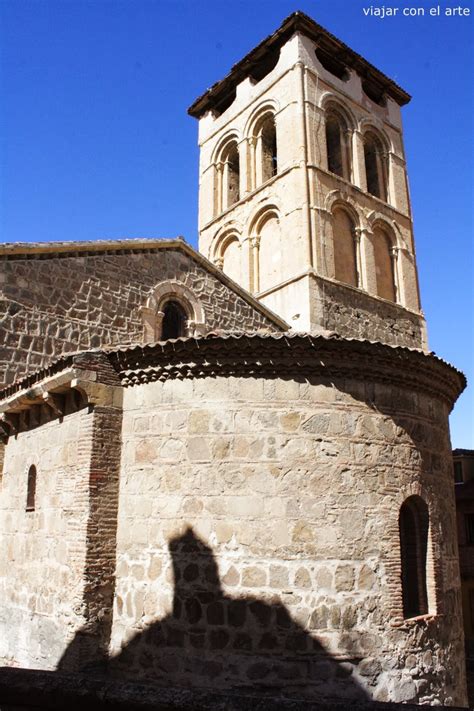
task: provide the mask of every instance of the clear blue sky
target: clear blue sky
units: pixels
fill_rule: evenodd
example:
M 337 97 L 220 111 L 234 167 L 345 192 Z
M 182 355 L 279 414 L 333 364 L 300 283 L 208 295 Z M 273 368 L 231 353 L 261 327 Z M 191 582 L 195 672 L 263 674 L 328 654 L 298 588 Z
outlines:
M 427 317 L 430 346 L 438 355 L 465 371 L 472 384 L 457 404 L 451 421 L 453 446 L 474 448 L 473 421 L 474 364 L 473 317 L 473 161 L 474 157 L 473 90 L 473 0 L 460 0 L 462 6 L 470 9 L 471 17 L 429 17 L 428 8 L 440 4 L 442 10 L 459 4 L 453 0 L 394 0 L 389 6 L 425 8 L 425 17 L 367 18 L 361 8 L 384 5 L 376 0 L 301 0 L 297 3 L 282 0 L 91 0 L 1 0 L 0 5 L 1 108 L 0 113 L 1 153 L 0 241 L 81 240 L 128 237 L 184 235 L 191 244 L 197 246 L 197 122 L 186 114 L 187 107 L 248 51 L 279 26 L 283 18 L 298 8 L 307 13 L 404 87 L 414 98 L 403 112 L 423 308 Z

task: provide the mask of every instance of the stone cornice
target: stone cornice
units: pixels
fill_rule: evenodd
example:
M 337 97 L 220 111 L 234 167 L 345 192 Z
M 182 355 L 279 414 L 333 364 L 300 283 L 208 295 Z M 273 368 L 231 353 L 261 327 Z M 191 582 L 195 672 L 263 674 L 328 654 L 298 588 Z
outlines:
M 394 347 L 372 342 L 321 336 L 288 333 L 284 334 L 234 334 L 218 336 L 211 335 L 201 339 L 185 339 L 153 346 L 117 350 L 109 355 L 123 385 L 127 386 L 157 380 L 223 376 L 249 377 L 348 378 L 409 388 L 442 398 L 451 408 L 466 384 L 464 375 L 437 357 L 404 347 Z
M 17 411 L 20 399 L 24 407 L 36 392 L 45 391 L 39 384 L 64 370 L 74 371 L 78 368 L 91 373 L 91 363 L 98 362 L 101 372 L 106 373 L 105 362 L 110 368 L 110 385 L 118 384 L 127 387 L 159 380 L 196 378 L 221 376 L 311 379 L 322 377 L 330 380 L 345 378 L 370 383 L 381 383 L 425 393 L 443 400 L 451 408 L 466 384 L 464 375 L 434 355 L 407 348 L 388 346 L 373 342 L 302 334 L 231 333 L 210 335 L 196 338 L 184 338 L 148 345 L 127 346 L 108 350 L 86 352 L 61 359 L 54 365 L 9 387 L 1 393 L 0 408 L 3 412 L 9 412 L 9 403 L 14 407 L 10 411 Z M 71 388 L 76 386 L 70 376 Z

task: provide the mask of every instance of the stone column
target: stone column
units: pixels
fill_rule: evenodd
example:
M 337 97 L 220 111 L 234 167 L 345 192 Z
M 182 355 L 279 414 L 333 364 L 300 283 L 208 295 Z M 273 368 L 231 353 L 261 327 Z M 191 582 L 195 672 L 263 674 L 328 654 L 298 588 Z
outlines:
M 354 181 L 353 174 L 354 175 L 352 153 L 353 155 L 353 140 L 352 136 L 353 132 L 351 129 L 345 129 L 342 135 L 343 165 L 344 178 L 352 183 Z
M 390 253 L 392 264 L 392 270 L 394 285 L 395 298 L 395 302 L 403 305 L 402 295 L 401 290 L 399 270 L 398 259 L 399 248 L 396 246 L 392 246 Z
M 356 262 L 357 284 L 358 288 L 364 288 L 364 280 L 365 276 L 363 273 L 362 266 L 361 243 L 362 230 L 359 228 L 355 228 L 354 231 L 355 251 L 356 255 Z
M 362 133 L 356 129 L 353 133 L 353 174 L 354 184 L 365 192 L 367 191 L 367 184 L 365 168 L 364 145 Z
M 259 261 L 260 236 L 255 236 L 251 238 L 251 249 L 250 272 L 250 289 L 252 293 L 258 293 L 260 289 Z
M 370 281 L 368 264 L 372 265 L 373 261 L 373 249 L 371 239 L 371 234 L 369 230 L 365 228 L 356 228 L 356 233 L 359 265 L 360 288 L 369 291 L 369 285 Z
M 389 180 L 390 176 L 389 163 L 389 155 L 386 151 L 381 153 L 377 153 L 377 170 L 379 179 L 380 197 L 383 200 L 391 204 L 395 204 L 395 197 L 390 192 Z
M 249 170 L 248 161 L 247 142 L 245 138 L 238 144 L 239 164 L 239 201 L 248 191 L 248 168 Z
M 223 186 L 224 185 L 223 178 L 223 169 L 224 167 L 222 162 L 218 162 L 215 167 L 216 182 L 217 184 L 215 200 L 216 206 L 216 215 L 220 214 L 224 209 Z
M 253 135 L 247 139 L 247 188 L 246 193 L 251 192 L 255 189 L 256 185 L 256 162 L 255 157 L 256 139 Z

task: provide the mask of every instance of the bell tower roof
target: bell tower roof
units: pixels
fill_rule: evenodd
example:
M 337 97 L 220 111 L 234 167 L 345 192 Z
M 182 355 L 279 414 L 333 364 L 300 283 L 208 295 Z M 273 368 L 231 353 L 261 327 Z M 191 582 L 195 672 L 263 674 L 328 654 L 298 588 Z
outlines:
M 280 49 L 294 33 L 299 32 L 317 43 L 318 60 L 336 75 L 352 69 L 361 77 L 366 93 L 376 100 L 384 95 L 391 97 L 400 107 L 410 102 L 411 96 L 393 81 L 336 37 L 301 11 L 296 11 L 287 17 L 276 31 L 265 39 L 236 64 L 232 68 L 228 75 L 216 83 L 201 96 L 195 100 L 188 110 L 189 115 L 199 119 L 209 110 L 221 113 L 234 101 L 237 84 L 249 77 L 257 82 L 271 71 L 277 63 Z

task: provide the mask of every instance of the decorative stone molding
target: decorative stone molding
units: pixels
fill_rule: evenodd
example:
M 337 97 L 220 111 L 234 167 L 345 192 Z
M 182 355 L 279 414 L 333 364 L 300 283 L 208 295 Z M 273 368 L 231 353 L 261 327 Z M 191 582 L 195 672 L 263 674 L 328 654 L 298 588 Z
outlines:
M 244 135 L 251 141 L 256 141 L 256 136 L 254 135 L 255 127 L 263 117 L 269 114 L 275 115 L 279 110 L 279 105 L 277 101 L 273 100 L 266 100 L 256 106 L 247 120 L 244 129 Z
M 318 103 L 318 108 L 323 109 L 325 114 L 329 109 L 334 109 L 340 112 L 347 122 L 350 135 L 357 128 L 357 120 L 354 114 L 348 105 L 342 102 L 340 98 L 334 93 L 327 91 L 322 94 Z
M 390 153 L 394 152 L 394 147 L 391 140 L 387 134 L 383 129 L 383 123 L 378 121 L 376 116 L 372 114 L 372 115 L 363 118 L 359 121 L 358 128 L 359 132 L 364 136 L 368 132 L 375 134 L 380 140 L 383 146 L 385 152 Z
M 108 356 L 123 385 L 128 386 L 156 380 L 179 379 L 213 376 L 278 377 L 283 372 L 289 377 L 329 377 L 360 378 L 369 383 L 379 382 L 400 388 L 405 387 L 437 397 L 447 403 L 450 408 L 465 386 L 464 375 L 437 357 L 404 347 L 395 347 L 359 340 L 285 333 L 277 335 L 265 334 L 236 334 L 219 336 L 212 334 L 200 339 L 191 338 L 170 344 L 164 343 L 151 346 L 136 346 L 112 351 Z
M 347 210 L 356 223 L 356 227 L 362 227 L 363 220 L 358 205 L 352 196 L 340 190 L 333 190 L 326 197 L 323 209 L 332 216 L 333 209 L 337 206 Z
M 269 204 L 259 208 L 249 221 L 249 233 L 251 236 L 258 235 L 262 227 L 269 218 L 274 217 L 279 221 L 280 213 L 279 208 L 274 204 Z
M 187 336 L 202 335 L 206 329 L 205 313 L 201 303 L 190 289 L 183 283 L 177 280 L 172 280 L 158 284 L 148 298 L 145 306 L 141 307 L 140 312 L 144 325 L 144 335 L 146 344 L 160 340 L 161 336 L 164 313 L 164 307 L 167 301 L 177 301 L 185 311 L 187 318 Z
M 227 223 L 220 229 L 218 231 L 212 241 L 210 248 L 210 259 L 219 269 L 223 269 L 224 263 L 224 255 L 225 251 L 231 242 L 236 241 L 239 243 L 239 247 L 241 246 L 242 232 L 238 223 L 232 221 L 231 223 Z

